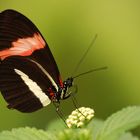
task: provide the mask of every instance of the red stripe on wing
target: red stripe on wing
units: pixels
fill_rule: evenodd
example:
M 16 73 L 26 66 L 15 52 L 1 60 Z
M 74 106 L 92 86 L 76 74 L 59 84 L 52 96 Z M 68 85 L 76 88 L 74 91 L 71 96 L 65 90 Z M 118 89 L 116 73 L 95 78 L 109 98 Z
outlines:
M 32 54 L 35 50 L 37 50 L 41 49 L 45 47 L 45 41 L 44 41 L 39 33 L 35 33 L 33 36 L 33 37 L 22 38 L 21 40 L 21 38 L 16 41 L 12 42 L 12 44 L 11 48 L 1 51 L 0 52 L 0 56 L 1 60 L 5 59 L 7 57 L 15 55 L 24 56 L 28 56 Z

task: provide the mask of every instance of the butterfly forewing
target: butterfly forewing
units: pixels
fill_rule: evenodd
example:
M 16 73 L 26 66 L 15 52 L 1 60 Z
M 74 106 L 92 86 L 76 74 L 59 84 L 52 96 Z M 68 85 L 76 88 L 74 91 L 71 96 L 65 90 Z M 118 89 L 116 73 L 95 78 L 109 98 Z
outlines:
M 0 68 L 0 90 L 3 96 L 8 103 L 8 107 L 16 109 L 22 112 L 32 112 L 37 110 L 49 104 L 51 100 L 50 94 L 48 88 L 55 87 L 57 91 L 60 84 L 61 86 L 61 80 L 58 68 L 51 52 L 46 42 L 37 28 L 30 20 L 23 15 L 16 11 L 12 10 L 6 10 L 0 13 L 0 57 L 1 61 Z

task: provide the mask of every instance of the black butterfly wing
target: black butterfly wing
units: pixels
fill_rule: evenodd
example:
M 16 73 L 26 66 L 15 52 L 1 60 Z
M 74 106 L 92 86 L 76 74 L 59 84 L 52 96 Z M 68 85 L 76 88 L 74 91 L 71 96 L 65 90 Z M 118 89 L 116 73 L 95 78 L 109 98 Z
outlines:
M 48 91 L 49 87 L 51 87 L 51 82 L 41 69 L 40 71 L 38 67 L 38 66 L 28 59 L 24 57 L 20 56 L 14 56 L 6 58 L 4 61 L 3 60 L 0 66 L 0 88 L 3 96 L 8 103 L 9 104 L 8 107 L 16 109 L 22 112 L 32 112 L 37 110 L 47 105 L 51 102 L 50 97 L 50 95 Z
M 16 11 L 12 10 L 6 10 L 0 13 L 0 57 L 1 61 L 0 68 L 0 90 L 2 94 L 5 99 L 9 104 L 8 108 L 14 108 L 22 112 L 33 112 L 50 103 L 50 92 L 47 90 L 54 85 L 57 90 L 58 86 L 62 84 L 58 68 L 51 52 L 47 44 L 39 31 L 35 25 L 27 18 L 23 15 Z M 38 97 L 39 92 L 41 96 Z
M 3 54 L 2 54 L 4 51 L 1 50 L 5 50 L 7 51 L 7 49 L 12 47 L 14 45 L 12 44 L 17 45 L 17 50 L 21 48 L 21 52 L 26 48 L 24 48 L 24 47 L 28 45 L 28 43 L 26 40 L 24 43 L 24 39 L 35 37 L 33 41 L 37 39 L 38 40 L 41 42 L 42 46 L 43 47 L 37 48 L 38 47 L 34 48 L 32 46 L 28 46 L 30 47 L 29 50 L 34 50 L 35 53 L 32 53 L 32 54 L 27 52 L 27 56 L 33 58 L 40 63 L 40 62 L 45 64 L 42 64 L 46 66 L 45 69 L 50 73 L 57 83 L 61 82 L 60 81 L 58 74 L 60 76 L 59 71 L 53 56 L 45 40 L 38 29 L 37 28 L 29 19 L 20 13 L 16 11 L 12 10 L 6 10 L 1 13 L 0 14 L 0 48 L 1 52 L 0 53 L 0 58 L 2 58 Z M 23 39 L 23 43 L 22 41 L 18 43 L 17 40 L 19 39 Z M 15 52 L 14 56 L 15 55 L 24 55 L 16 52 Z M 41 44 L 37 42 L 37 44 L 38 44 L 40 45 Z M 22 47 L 23 47 L 23 50 L 22 51 Z M 15 51 L 11 50 L 13 51 L 12 53 Z M 30 42 L 31 40 L 28 41 Z M 20 44 L 21 42 L 21 45 L 18 44 Z M 27 49 L 28 52 L 28 48 Z M 38 49 L 38 53 L 37 51 Z M 10 53 L 9 55 L 11 55 Z M 43 49 L 45 50 L 42 50 Z

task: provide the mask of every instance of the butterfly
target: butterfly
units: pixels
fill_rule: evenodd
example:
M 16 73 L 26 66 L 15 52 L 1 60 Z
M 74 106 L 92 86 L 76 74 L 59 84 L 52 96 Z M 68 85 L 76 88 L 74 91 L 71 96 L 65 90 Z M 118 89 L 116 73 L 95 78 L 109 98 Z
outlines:
M 36 111 L 48 105 L 52 102 L 58 103 L 62 100 L 67 99 L 72 93 L 67 91 L 73 84 L 73 78 L 71 77 L 67 79 L 63 82 L 61 76 L 54 58 L 51 52 L 47 43 L 42 35 L 36 26 L 26 17 L 22 14 L 14 10 L 5 10 L 0 13 L 0 90 L 5 100 L 8 104 L 7 107 L 10 109 L 15 109 L 21 112 L 27 113 Z

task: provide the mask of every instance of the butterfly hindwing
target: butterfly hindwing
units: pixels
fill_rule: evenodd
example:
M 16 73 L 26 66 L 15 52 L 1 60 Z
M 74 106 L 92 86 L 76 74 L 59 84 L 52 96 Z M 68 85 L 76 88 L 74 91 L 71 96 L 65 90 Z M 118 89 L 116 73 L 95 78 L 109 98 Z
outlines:
M 31 112 L 39 109 L 44 106 L 48 105 L 50 102 L 48 89 L 51 84 L 51 83 L 47 76 L 33 63 L 30 60 L 20 56 L 16 57 L 10 57 L 4 60 L 0 66 L 0 87 L 2 94 L 5 99 L 9 104 L 9 107 L 14 108 L 22 112 Z

